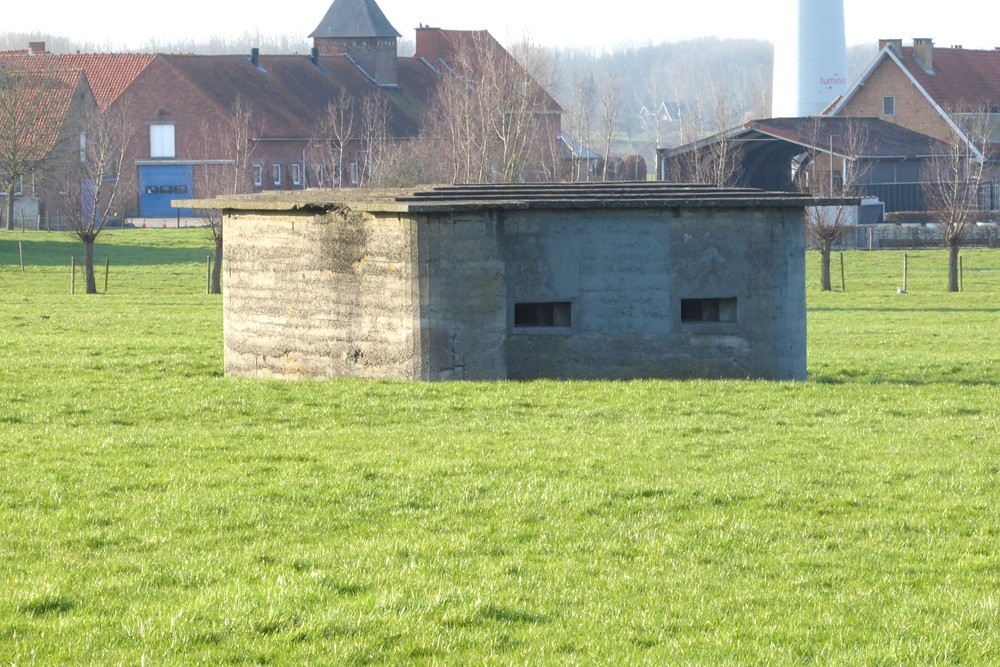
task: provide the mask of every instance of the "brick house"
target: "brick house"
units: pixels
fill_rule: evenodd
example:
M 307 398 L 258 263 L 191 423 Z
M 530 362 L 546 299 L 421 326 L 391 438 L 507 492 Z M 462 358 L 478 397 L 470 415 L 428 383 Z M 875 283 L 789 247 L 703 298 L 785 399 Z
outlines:
M 41 72 L 0 63 L 0 75 L 5 79 L 0 91 L 0 109 L 0 217 L 6 225 L 8 218 L 20 226 L 39 225 L 39 213 L 66 205 L 60 174 L 66 161 L 75 159 L 84 146 L 83 122 L 87 115 L 96 111 L 95 97 L 84 71 L 74 68 L 49 68 Z
M 114 106 L 127 108 L 137 127 L 128 157 L 136 172 L 128 175 L 135 191 L 122 198 L 130 203 L 126 216 L 160 217 L 177 215 L 170 201 L 215 195 L 218 173 L 239 164 L 227 140 L 240 108 L 250 111 L 250 135 L 246 190 L 273 190 L 362 185 L 367 174 L 358 120 L 351 135 L 336 143 L 336 157 L 331 161 L 328 136 L 318 137 L 318 129 L 328 116 L 328 108 L 350 104 L 358 116 L 365 102 L 376 99 L 385 116 L 385 135 L 390 142 L 417 138 L 442 79 L 458 76 L 451 60 L 473 37 L 517 65 L 508 52 L 485 31 L 449 31 L 432 28 L 417 29 L 417 53 L 411 57 L 397 57 L 397 33 L 373 0 L 335 0 L 312 35 L 314 46 L 310 55 L 262 55 L 255 49 L 249 54 L 212 56 L 167 54 L 92 54 L 58 55 L 47 53 L 43 43 L 33 43 L 27 51 L 0 53 L 0 65 L 16 64 L 36 70 L 56 68 L 82 70 L 93 87 L 95 100 L 102 111 Z M 556 145 L 562 109 L 539 85 L 537 103 L 539 143 Z
M 944 48 L 936 47 L 931 39 L 916 38 L 911 46 L 903 46 L 903 40 L 881 40 L 879 53 L 865 71 L 844 96 L 833 104 L 829 113 L 835 116 L 874 117 L 944 141 L 949 140 L 952 131 L 962 131 L 956 115 L 978 111 L 1000 117 L 1000 50 L 968 50 L 961 47 Z M 995 131 L 992 141 L 1000 141 L 1000 135 Z
M 830 115 L 845 117 L 873 117 L 935 138 L 946 143 L 956 137 L 966 145 L 972 158 L 986 163 L 980 188 L 981 206 L 991 210 L 1000 209 L 1000 77 L 1000 50 L 972 50 L 956 46 L 949 48 L 936 47 L 930 38 L 916 38 L 909 47 L 898 39 L 881 40 L 879 53 L 859 79 L 829 110 Z M 910 185 L 915 195 L 925 177 L 918 174 Z

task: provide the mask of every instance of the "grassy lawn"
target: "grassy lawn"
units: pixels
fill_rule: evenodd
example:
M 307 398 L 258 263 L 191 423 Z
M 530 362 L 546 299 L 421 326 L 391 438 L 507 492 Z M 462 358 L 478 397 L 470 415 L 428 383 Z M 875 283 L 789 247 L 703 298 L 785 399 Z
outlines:
M 817 293 L 817 257 L 810 255 L 809 382 L 734 382 L 522 383 L 268 382 L 223 378 L 220 297 L 204 294 L 209 235 L 200 230 L 107 231 L 98 241 L 101 289 L 105 255 L 112 260 L 108 292 L 69 295 L 69 257 L 81 249 L 63 234 L 0 234 L 0 662 L 15 664 L 508 664 L 1000 664 L 1000 250 L 965 252 L 965 293 L 947 294 L 943 251 L 910 252 L 909 294 L 901 296 L 903 253 L 846 253 L 846 292 Z

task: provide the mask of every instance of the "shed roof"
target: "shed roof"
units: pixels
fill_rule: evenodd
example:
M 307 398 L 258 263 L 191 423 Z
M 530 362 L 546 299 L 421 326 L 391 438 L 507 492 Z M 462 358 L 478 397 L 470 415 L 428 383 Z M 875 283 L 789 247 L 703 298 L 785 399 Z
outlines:
M 767 140 L 785 141 L 805 149 L 814 149 L 829 153 L 831 138 L 834 154 L 850 158 L 879 159 L 926 157 L 944 153 L 946 149 L 943 143 L 931 137 L 876 118 L 814 116 L 793 118 L 772 118 L 750 121 L 739 127 L 702 139 L 698 143 L 660 150 L 662 157 L 672 158 L 721 141 L 752 144 Z
M 221 197 L 216 199 L 174 202 L 179 206 L 203 209 L 253 211 L 283 211 L 348 209 L 390 213 L 447 212 L 477 210 L 532 210 L 668 208 L 802 208 L 819 205 L 858 204 L 855 198 L 819 199 L 804 194 L 766 191 L 750 188 L 720 188 L 704 185 L 657 182 L 629 182 L 625 183 L 543 183 L 430 186 L 414 190 L 317 189 L 302 191 L 286 191 Z
M 335 0 L 318 26 L 309 37 L 314 38 L 388 38 L 401 36 L 391 24 L 374 0 Z

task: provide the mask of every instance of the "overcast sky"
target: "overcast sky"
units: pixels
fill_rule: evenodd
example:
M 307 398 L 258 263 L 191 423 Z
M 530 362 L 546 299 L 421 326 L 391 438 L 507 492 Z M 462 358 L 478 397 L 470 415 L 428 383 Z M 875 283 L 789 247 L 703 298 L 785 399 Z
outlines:
M 796 0 L 751 3 L 745 0 L 618 0 L 613 2 L 554 0 L 504 0 L 500 2 L 470 2 L 466 0 L 377 0 L 389 20 L 404 37 L 413 40 L 413 29 L 420 24 L 456 29 L 487 29 L 505 44 L 527 37 L 541 45 L 609 50 L 622 43 L 642 44 L 681 40 L 706 35 L 779 41 L 783 16 L 790 12 Z M 173 0 L 163 5 L 115 0 L 35 0 L 31 2 L 13 2 L 0 21 L 0 31 L 17 32 L 37 30 L 117 48 L 140 47 L 155 37 L 162 42 L 255 32 L 307 36 L 319 23 L 332 0 L 266 1 Z M 1000 44 L 995 21 L 983 14 L 984 0 L 950 0 L 945 11 L 937 5 L 896 0 L 845 0 L 847 44 L 870 43 L 882 37 L 931 37 L 937 45 L 992 49 Z

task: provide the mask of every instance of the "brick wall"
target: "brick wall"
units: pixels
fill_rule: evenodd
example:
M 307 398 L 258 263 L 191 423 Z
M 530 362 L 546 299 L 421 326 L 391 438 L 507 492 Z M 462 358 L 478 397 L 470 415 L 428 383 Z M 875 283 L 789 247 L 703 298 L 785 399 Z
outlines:
M 855 94 L 839 112 L 838 116 L 874 117 L 945 141 L 949 140 L 949 126 L 933 106 L 908 77 L 891 59 L 885 58 L 867 81 Z M 895 115 L 889 116 L 883 114 L 883 99 L 887 96 L 895 97 Z

